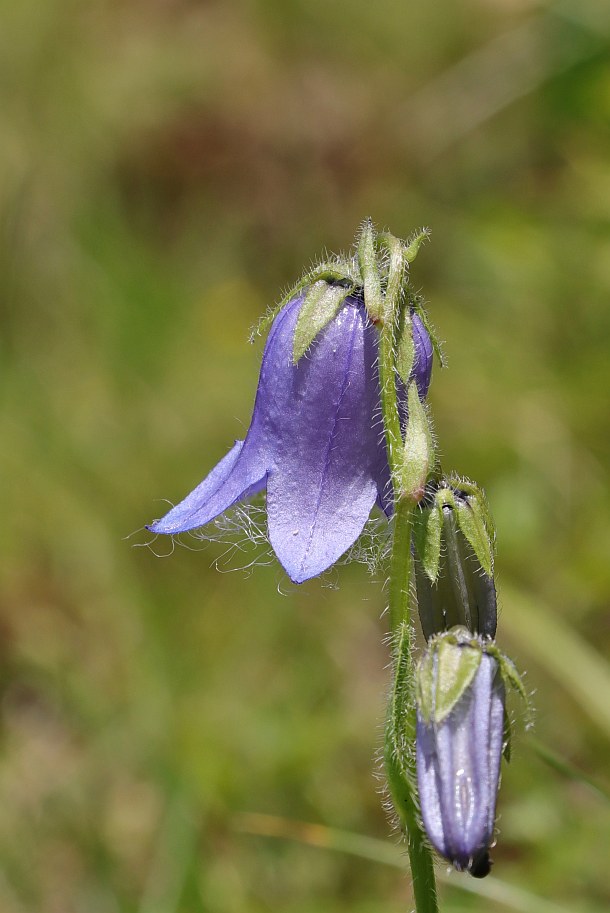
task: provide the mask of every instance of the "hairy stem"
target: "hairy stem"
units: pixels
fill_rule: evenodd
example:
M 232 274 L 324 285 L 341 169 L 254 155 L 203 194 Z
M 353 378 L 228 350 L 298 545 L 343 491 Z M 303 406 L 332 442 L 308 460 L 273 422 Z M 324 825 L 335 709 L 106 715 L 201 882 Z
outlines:
M 403 622 L 410 627 L 411 623 L 410 586 L 411 554 L 411 534 L 413 518 L 413 504 L 405 499 L 400 499 L 395 505 L 393 524 L 394 524 L 390 567 L 389 588 L 389 605 L 390 627 L 393 650 L 398 646 L 397 641 Z M 412 669 L 408 670 L 408 678 L 412 677 Z
M 402 438 L 397 398 L 394 335 L 394 320 L 385 318 L 381 325 L 379 344 L 379 373 L 382 411 L 389 467 L 395 492 L 399 470 L 402 447 Z
M 384 236 L 382 240 L 390 255 L 390 266 L 382 320 L 380 325 L 379 362 L 381 401 L 386 445 L 394 492 L 394 518 L 389 590 L 389 610 L 394 676 L 386 726 L 384 756 L 390 794 L 402 828 L 406 836 L 411 867 L 416 913 L 437 913 L 438 909 L 432 855 L 421 826 L 417 808 L 417 793 L 415 767 L 415 742 L 416 720 L 413 660 L 411 646 L 411 616 L 410 593 L 411 541 L 413 501 L 400 490 L 399 481 L 403 458 L 403 442 L 397 398 L 395 336 L 400 300 L 400 289 L 404 267 L 401 249 L 392 236 Z
M 416 721 L 413 660 L 412 656 L 409 590 L 412 504 L 402 499 L 396 506 L 390 578 L 390 611 L 394 677 L 386 724 L 384 758 L 389 790 L 402 829 L 406 836 L 412 875 L 413 891 L 417 913 L 437 913 L 438 909 L 432 854 L 423 832 L 418 813 L 415 762 L 415 741 Z

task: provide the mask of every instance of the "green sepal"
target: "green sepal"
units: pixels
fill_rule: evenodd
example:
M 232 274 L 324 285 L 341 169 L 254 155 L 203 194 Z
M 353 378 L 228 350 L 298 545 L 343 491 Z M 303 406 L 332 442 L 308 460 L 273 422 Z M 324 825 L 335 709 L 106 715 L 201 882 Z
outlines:
M 443 486 L 437 489 L 435 493 L 435 501 L 438 507 L 442 510 L 442 507 L 447 506 L 455 508 L 455 494 L 454 489 Z
M 413 521 L 413 539 L 417 555 L 428 578 L 433 584 L 438 576 L 440 566 L 441 544 L 441 534 L 443 521 L 442 512 L 435 503 L 431 506 L 415 511 Z
M 473 637 L 467 629 L 462 626 L 455 626 L 449 631 L 434 638 L 419 662 L 417 670 L 416 697 L 419 714 L 428 723 L 440 724 L 453 710 L 472 683 L 481 662 L 481 657 L 484 652 L 491 652 L 496 657 L 497 650 L 489 650 L 481 640 Z
M 455 503 L 458 525 L 463 535 L 470 544 L 479 563 L 488 576 L 493 577 L 493 548 L 485 522 L 480 510 L 477 500 L 469 498 L 467 502 L 457 497 Z
M 530 701 L 521 677 L 512 661 L 506 656 L 496 649 L 488 646 L 488 651 L 492 653 L 497 658 L 499 665 L 499 674 L 501 675 L 505 688 L 510 687 L 517 692 L 525 703 L 526 707 L 526 712 L 528 716 L 531 710 Z M 503 756 L 508 763 L 511 758 L 512 739 L 511 724 L 508 711 L 505 711 L 504 728 L 504 733 Z
M 353 262 L 341 256 L 334 259 L 322 262 L 308 270 L 300 279 L 289 288 L 278 303 L 269 309 L 259 320 L 250 335 L 251 343 L 258 336 L 266 333 L 281 310 L 297 295 L 305 288 L 319 281 L 323 280 L 329 283 L 344 283 L 355 287 L 362 280 Z
M 412 323 L 410 313 L 408 307 L 403 307 L 400 311 L 398 323 L 396 342 L 396 369 L 402 381 L 407 384 L 411 375 L 415 359 L 415 347 L 412 334 Z
M 400 497 L 406 497 L 416 502 L 420 501 L 424 494 L 426 482 L 430 471 L 434 464 L 434 448 L 429 420 L 425 408 L 420 399 L 415 381 L 411 381 L 408 390 L 408 422 L 405 434 L 404 446 L 401 456 L 401 464 L 398 469 L 400 493 Z
M 383 318 L 386 323 L 391 323 L 395 331 L 396 320 L 402 293 L 402 289 L 406 263 L 404 257 L 404 246 L 402 242 L 388 231 L 379 236 L 379 244 L 387 250 L 389 257 L 386 288 L 383 307 Z
M 456 644 L 447 639 L 441 639 L 436 649 L 437 657 L 434 721 L 439 724 L 449 715 L 472 682 L 480 664 L 482 652 L 480 648 Z
M 506 689 L 510 687 L 517 692 L 525 703 L 528 717 L 531 710 L 530 701 L 521 677 L 512 661 L 498 649 L 495 643 L 489 643 L 484 646 L 485 651 L 494 657 L 498 663 L 500 676 Z M 503 755 L 507 763 L 511 758 L 512 736 L 510 719 L 507 709 L 504 717 L 503 748 Z
M 500 672 L 506 686 L 510 686 L 517 691 L 528 707 L 529 701 L 527 693 L 521 677 L 512 661 L 507 657 L 502 654 L 498 656 L 500 667 Z
M 473 681 L 484 653 L 493 657 L 498 664 L 496 674 L 501 677 L 504 688 L 510 687 L 517 690 L 529 708 L 528 697 L 521 678 L 512 661 L 499 650 L 495 642 L 473 636 L 462 624 L 432 638 L 417 667 L 416 694 L 418 712 L 425 722 L 439 724 L 448 717 Z M 508 762 L 511 756 L 511 722 L 507 711 L 505 711 L 503 729 L 503 755 Z
M 407 263 L 410 263 L 414 261 L 423 242 L 429 239 L 430 231 L 428 228 L 422 228 L 411 237 L 406 243 L 404 247 L 404 256 Z
M 496 536 L 495 525 L 489 507 L 487 500 L 482 490 L 474 483 L 466 479 L 463 479 L 454 474 L 450 474 L 446 480 L 447 484 L 466 495 L 469 502 L 476 510 L 485 525 L 489 537 L 493 545 Z
M 377 261 L 375 246 L 375 232 L 371 220 L 367 219 L 363 224 L 358 243 L 358 259 L 362 278 L 365 306 L 369 317 L 373 323 L 378 323 L 382 318 L 384 303 L 381 287 L 381 279 Z
M 296 364 L 305 353 L 317 336 L 335 317 L 346 299 L 353 291 L 353 287 L 345 287 L 341 285 L 330 285 L 324 280 L 318 280 L 309 289 L 300 310 L 293 337 L 293 363 Z

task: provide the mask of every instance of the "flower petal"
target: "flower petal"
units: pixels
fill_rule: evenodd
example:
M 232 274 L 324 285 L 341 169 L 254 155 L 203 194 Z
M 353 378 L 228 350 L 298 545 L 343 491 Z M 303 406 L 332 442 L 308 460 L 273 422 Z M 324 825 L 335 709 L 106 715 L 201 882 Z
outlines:
M 192 492 L 161 519 L 147 527 L 152 533 L 175 534 L 200 527 L 221 513 L 246 493 L 253 494 L 253 488 L 260 488 L 264 484 L 265 472 L 260 477 L 260 471 L 252 471 L 252 465 L 239 457 L 243 454 L 244 441 L 236 441 L 233 447 L 208 475 Z
M 376 498 L 375 472 L 378 456 L 378 432 L 374 427 L 375 412 L 378 405 L 378 384 L 374 365 L 377 357 L 375 329 L 368 323 L 362 304 L 354 299 L 348 299 L 338 315 L 317 338 L 307 354 L 292 370 L 289 384 L 276 386 L 274 401 L 268 403 L 267 420 L 275 425 L 277 452 L 267 482 L 267 509 L 270 541 L 278 558 L 293 581 L 301 582 L 325 571 L 351 546 L 361 532 Z M 281 330 L 286 336 L 287 358 L 290 354 L 291 330 L 295 319 L 291 317 Z
M 268 402 L 273 400 L 273 388 L 275 384 L 284 385 L 284 374 L 290 373 L 291 363 L 283 357 L 285 347 L 283 325 L 288 319 L 293 327 L 302 299 L 297 297 L 276 319 L 270 332 L 265 349 L 251 424 L 245 441 L 237 441 L 230 451 L 189 495 L 166 515 L 147 528 L 156 533 L 175 534 L 203 526 L 242 498 L 252 494 L 264 487 L 266 476 L 272 460 L 274 429 L 266 419 Z
M 502 745 L 504 713 L 504 687 L 497 673 L 497 660 L 483 653 L 475 679 L 448 718 L 440 723 L 426 723 L 418 715 L 417 732 L 417 764 L 420 805 L 426 831 L 436 850 L 460 869 L 472 869 L 476 875 L 485 873 L 477 870 L 486 855 L 493 833 Z
M 421 400 L 427 395 L 431 380 L 433 361 L 433 348 L 431 339 L 421 319 L 418 314 L 412 313 L 412 330 L 415 349 L 415 356 L 414 375 Z

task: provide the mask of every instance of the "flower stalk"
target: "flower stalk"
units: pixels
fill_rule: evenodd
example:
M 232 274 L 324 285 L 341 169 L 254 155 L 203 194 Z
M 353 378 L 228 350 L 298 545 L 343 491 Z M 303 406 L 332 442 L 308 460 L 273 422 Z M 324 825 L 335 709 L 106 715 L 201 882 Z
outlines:
M 414 750 L 416 730 L 416 713 L 414 687 L 414 671 L 411 646 L 412 631 L 408 598 L 405 607 L 405 615 L 397 629 L 392 632 L 394 660 L 394 678 L 387 715 L 384 748 L 384 761 L 389 793 L 403 833 L 406 837 L 410 864 L 416 913 L 437 913 L 438 909 L 433 857 L 420 820 L 417 798 L 417 785 Z M 395 528 L 393 547 L 396 551 L 406 543 L 410 545 L 410 527 L 399 531 Z M 405 593 L 409 592 L 408 572 Z M 408 514 L 413 511 L 409 505 Z
M 381 285 L 375 259 L 369 255 L 374 242 L 372 225 L 368 222 L 364 225 L 360 245 L 362 273 L 368 276 L 368 287 L 375 290 L 371 310 L 382 315 L 376 323 L 379 329 L 379 369 L 381 404 L 385 439 L 394 494 L 393 528 L 389 586 L 389 617 L 394 676 L 386 723 L 384 759 L 389 792 L 402 830 L 406 836 L 411 868 L 414 899 L 417 913 L 437 913 L 438 907 L 432 854 L 421 824 L 418 811 L 414 746 L 416 730 L 414 671 L 411 645 L 412 627 L 410 594 L 411 542 L 414 508 L 424 491 L 419 484 L 416 491 L 403 483 L 418 474 L 419 466 L 412 473 L 409 465 L 422 460 L 411 459 L 405 444 L 408 437 L 408 427 L 403 441 L 398 400 L 397 339 L 404 276 L 408 265 L 405 247 L 393 235 L 385 234 L 378 239 L 390 256 L 383 305 L 379 307 L 377 292 Z M 414 418 L 415 409 L 409 408 L 408 423 Z M 426 453 L 426 476 L 431 454 Z M 409 395 L 409 406 L 413 407 L 413 397 Z M 365 282 L 365 303 L 368 307 Z
M 394 677 L 387 717 L 384 746 L 384 760 L 389 792 L 402 830 L 406 837 L 410 863 L 416 913 L 437 913 L 438 907 L 432 854 L 421 824 L 418 809 L 414 746 L 416 731 L 416 717 L 414 668 L 411 645 L 412 629 L 410 594 L 411 538 L 414 504 L 405 498 L 399 498 L 395 504 L 389 588 L 389 610 L 394 672 Z

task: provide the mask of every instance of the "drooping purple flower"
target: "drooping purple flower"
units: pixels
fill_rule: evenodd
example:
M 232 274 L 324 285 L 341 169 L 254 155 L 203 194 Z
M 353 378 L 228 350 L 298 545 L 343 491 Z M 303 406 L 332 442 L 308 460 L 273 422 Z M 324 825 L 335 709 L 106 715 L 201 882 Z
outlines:
M 184 500 L 148 528 L 154 533 L 175 534 L 202 527 L 240 500 L 266 488 L 269 540 L 278 559 L 292 580 L 298 584 L 325 571 L 356 541 L 376 500 L 389 512 L 391 500 L 388 496 L 389 473 L 381 422 L 379 383 L 377 369 L 377 332 L 367 317 L 363 302 L 357 297 L 347 297 L 337 314 L 315 339 L 304 357 L 293 364 L 293 338 L 304 295 L 292 299 L 275 318 L 266 343 L 251 423 L 245 441 L 236 441 L 232 449 Z M 422 398 L 428 390 L 432 366 L 432 344 L 417 313 L 412 316 L 416 357 L 413 375 Z
M 439 720 L 432 715 L 427 721 L 418 706 L 416 742 L 417 775 L 421 813 L 426 832 L 435 849 L 459 870 L 467 870 L 476 877 L 484 877 L 490 870 L 489 848 L 493 835 L 504 730 L 505 708 L 505 689 L 497 658 L 482 651 L 476 670 L 450 713 Z M 432 692 L 429 698 L 432 704 L 438 704 L 439 674 L 439 653 L 435 652 L 430 667 Z M 446 666 L 448 682 L 447 696 L 455 685 L 456 656 Z M 462 674 L 469 675 L 467 668 L 477 657 L 463 654 Z M 453 650 L 474 652 L 474 648 L 455 646 Z

